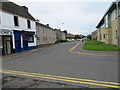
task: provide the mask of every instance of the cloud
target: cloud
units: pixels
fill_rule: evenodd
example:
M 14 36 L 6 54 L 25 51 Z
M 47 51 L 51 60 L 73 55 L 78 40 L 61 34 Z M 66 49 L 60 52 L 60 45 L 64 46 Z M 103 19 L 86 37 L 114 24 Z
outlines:
M 36 18 L 40 19 L 40 23 L 41 22 L 45 24 L 49 23 L 51 27 L 55 28 L 58 27 L 62 29 L 67 29 L 68 31 L 69 32 L 81 34 L 82 33 L 86 34 L 91 32 L 94 31 L 96 26 L 100 20 L 103 16 L 105 12 L 108 8 L 111 2 L 111 0 L 105 0 L 109 2 L 105 2 L 73 2 L 66 2 L 66 0 L 64 0 L 65 2 L 33 2 L 22 2 L 18 4 L 20 5 L 24 5 L 28 7 L 31 14 Z M 64 24 L 61 23 L 65 22 L 64 23 Z M 28 0 L 24 0 L 26 1 Z

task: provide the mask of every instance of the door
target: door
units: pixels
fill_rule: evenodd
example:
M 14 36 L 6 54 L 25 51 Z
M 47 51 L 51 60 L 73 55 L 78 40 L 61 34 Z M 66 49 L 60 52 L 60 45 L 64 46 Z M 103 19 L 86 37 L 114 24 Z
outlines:
M 28 50 L 28 35 L 27 34 L 23 34 L 22 39 L 23 37 L 23 48 L 24 50 Z
M 11 36 L 3 36 L 3 54 L 8 54 L 12 53 L 12 40 Z
M 21 32 L 17 31 L 14 31 L 15 44 L 15 52 L 21 52 Z
M 12 41 L 8 40 L 6 42 L 6 50 L 7 54 L 10 54 L 11 52 L 11 42 Z

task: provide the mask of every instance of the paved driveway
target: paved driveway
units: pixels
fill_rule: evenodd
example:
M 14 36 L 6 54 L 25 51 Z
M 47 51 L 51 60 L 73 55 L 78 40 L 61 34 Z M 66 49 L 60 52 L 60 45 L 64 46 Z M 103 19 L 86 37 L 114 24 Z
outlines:
M 18 57 L 13 59 L 5 60 L 1 63 L 3 63 L 3 69 L 6 70 L 20 71 L 27 72 L 44 74 L 58 76 L 69 77 L 83 79 L 100 81 L 109 82 L 118 82 L 118 57 L 116 56 L 100 56 L 94 55 L 96 56 L 91 55 L 87 55 L 75 54 L 69 52 L 69 49 L 78 43 L 79 42 L 68 42 L 70 43 L 65 43 L 56 45 L 46 49 L 42 51 L 39 51 L 27 54 L 24 56 Z M 99 85 L 94 85 L 82 83 L 79 83 L 79 85 L 83 85 L 91 87 L 95 87 L 98 86 L 99 88 Z M 72 83 L 70 84 L 74 84 L 76 83 Z M 58 80 L 57 80 L 58 82 L 60 81 Z M 64 83 L 66 83 L 65 81 Z

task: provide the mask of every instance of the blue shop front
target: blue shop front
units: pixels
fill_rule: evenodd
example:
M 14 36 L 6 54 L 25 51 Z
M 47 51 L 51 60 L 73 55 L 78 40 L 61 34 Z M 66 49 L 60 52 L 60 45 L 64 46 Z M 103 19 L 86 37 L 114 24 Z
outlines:
M 26 50 L 36 49 L 37 47 L 35 41 L 36 43 L 35 39 L 36 41 L 35 36 L 35 32 L 27 31 L 20 31 L 14 30 L 14 41 L 15 47 L 14 52 L 20 52 Z M 32 45 L 33 46 L 30 45 L 31 43 Z

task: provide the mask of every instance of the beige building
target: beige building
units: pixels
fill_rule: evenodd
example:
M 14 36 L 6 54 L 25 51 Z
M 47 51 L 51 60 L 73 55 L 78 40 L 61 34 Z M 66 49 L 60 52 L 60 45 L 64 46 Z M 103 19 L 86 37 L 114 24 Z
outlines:
M 56 36 L 56 30 L 55 30 L 50 27 L 49 27 L 48 23 L 47 25 L 42 24 L 38 22 L 36 22 L 36 27 L 37 31 L 36 29 L 37 33 L 37 44 L 38 46 L 48 44 L 52 44 L 56 42 L 57 41 Z
M 120 33 L 118 35 L 118 30 L 120 32 L 120 27 L 118 29 L 118 24 L 120 26 L 120 1 L 119 4 L 119 14 L 118 12 L 119 16 L 118 14 L 118 19 L 117 18 L 117 13 L 116 4 L 114 1 L 106 12 L 105 14 L 99 23 L 96 28 L 97 28 L 97 40 L 100 41 L 105 42 L 107 44 L 112 44 L 117 45 L 118 37 L 119 35 L 120 37 Z M 118 21 L 119 23 L 117 23 L 117 20 L 118 20 Z

